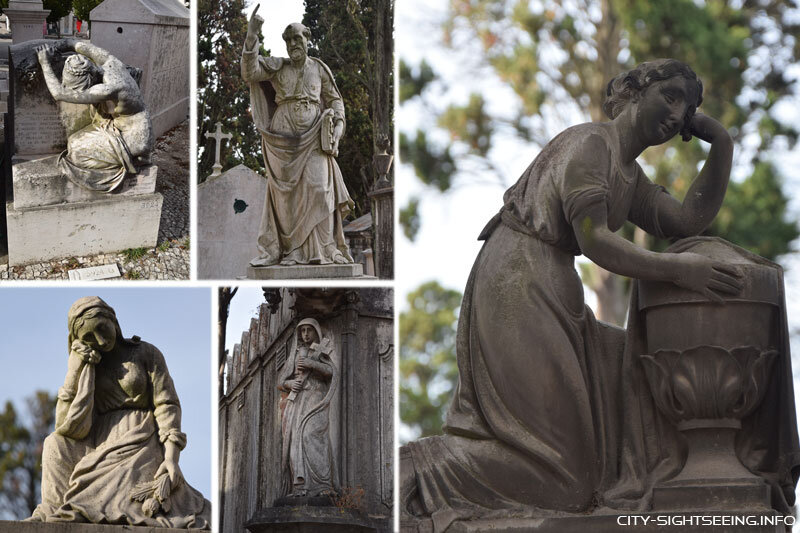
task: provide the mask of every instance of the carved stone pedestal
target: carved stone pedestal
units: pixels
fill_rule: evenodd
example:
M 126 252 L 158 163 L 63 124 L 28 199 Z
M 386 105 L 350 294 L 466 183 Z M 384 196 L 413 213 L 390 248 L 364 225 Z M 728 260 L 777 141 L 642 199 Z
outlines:
M 308 265 L 254 267 L 248 265 L 248 279 L 268 280 L 273 279 L 279 280 L 298 279 L 328 279 L 351 278 L 358 278 L 363 276 L 363 266 L 357 262 L 350 264 Z
M 4 533 L 124 533 L 186 533 L 187 530 L 183 529 L 152 527 L 145 527 L 121 525 L 102 525 L 79 523 L 66 523 L 62 522 L 54 523 L 30 522 L 0 521 L 0 530 Z
M 335 507 L 299 506 L 301 507 L 276 507 L 260 510 L 248 521 L 243 525 L 252 533 L 371 533 L 381 531 L 381 524 L 363 513 L 355 510 Z
M 113 197 L 101 200 L 16 209 L 12 200 L 6 203 L 6 209 L 10 266 L 46 261 L 52 259 L 121 251 L 129 248 L 154 247 L 157 241 L 163 197 L 158 193 L 144 195 Z
M 483 533 L 489 531 L 496 533 L 582 533 L 591 532 L 614 533 L 663 533 L 667 531 L 686 533 L 785 533 L 786 529 L 783 518 L 772 512 L 746 512 L 734 513 L 708 510 L 694 513 L 640 513 L 584 516 L 572 516 L 541 518 L 500 518 L 459 521 L 452 524 L 445 532 L 450 533 Z M 422 528 L 412 528 L 401 523 L 401 533 L 421 533 L 433 530 Z
M 43 38 L 44 34 L 44 22 L 51 11 L 43 9 L 43 3 L 39 0 L 10 0 L 8 8 L 3 9 L 9 20 L 13 43 L 16 44 L 24 42 Z

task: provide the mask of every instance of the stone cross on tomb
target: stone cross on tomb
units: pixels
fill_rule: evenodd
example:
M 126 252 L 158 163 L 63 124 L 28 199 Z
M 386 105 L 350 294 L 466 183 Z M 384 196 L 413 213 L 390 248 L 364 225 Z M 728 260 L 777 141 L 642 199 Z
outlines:
M 223 134 L 221 129 L 222 125 L 221 122 L 216 122 L 216 131 L 213 133 L 206 133 L 205 138 L 212 138 L 216 140 L 215 153 L 215 162 L 212 168 L 211 178 L 212 177 L 221 175 L 222 168 L 220 161 L 220 152 L 222 140 L 226 139 L 230 140 L 233 136 L 227 133 Z

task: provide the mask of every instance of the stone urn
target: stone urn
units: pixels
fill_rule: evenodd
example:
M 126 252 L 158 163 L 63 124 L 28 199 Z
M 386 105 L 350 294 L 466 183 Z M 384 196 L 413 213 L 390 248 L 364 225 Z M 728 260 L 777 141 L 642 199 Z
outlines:
M 782 298 L 781 283 L 774 268 L 759 262 L 755 257 L 718 239 L 698 239 L 690 250 L 736 266 L 742 274 L 744 287 L 740 294 L 725 298 L 724 303 L 711 302 L 703 296 L 668 283 L 640 281 L 638 306 L 645 318 L 648 353 L 640 358 L 656 407 L 686 438 L 687 456 L 683 468 L 674 478 L 653 487 L 653 510 L 722 509 L 770 509 L 770 491 L 764 480 L 747 469 L 736 456 L 735 439 L 743 420 L 758 408 L 770 383 L 778 353 Z

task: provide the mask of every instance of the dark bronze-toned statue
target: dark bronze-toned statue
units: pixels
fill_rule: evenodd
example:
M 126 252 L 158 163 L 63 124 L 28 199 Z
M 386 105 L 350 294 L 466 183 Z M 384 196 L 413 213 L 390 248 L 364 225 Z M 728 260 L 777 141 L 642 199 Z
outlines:
M 750 472 L 751 508 L 787 513 L 794 500 L 794 470 L 800 463 L 785 323 L 781 268 L 719 240 L 685 240 L 661 254 L 641 248 L 616 233 L 627 220 L 659 238 L 681 239 L 698 235 L 708 227 L 722 204 L 731 171 L 733 142 L 720 122 L 696 111 L 702 102 L 703 84 L 689 66 L 670 58 L 644 63 L 608 82 L 604 110 L 611 121 L 573 126 L 550 141 L 504 197 L 504 205 L 478 237 L 485 241 L 467 282 L 458 329 L 457 351 L 459 379 L 441 436 L 418 440 L 401 449 L 401 509 L 404 527 L 443 531 L 458 520 L 497 516 L 551 517 L 561 512 L 590 514 L 599 509 L 667 509 L 687 493 L 686 485 L 665 486 L 686 463 L 687 445 L 682 435 L 699 427 L 712 428 L 697 440 L 734 439 L 740 469 L 726 478 L 723 471 L 693 495 L 699 508 L 719 494 L 715 489 Z M 648 179 L 635 159 L 646 149 L 666 142 L 679 134 L 687 141 L 693 136 L 711 144 L 706 162 L 682 202 Z M 627 331 L 597 321 L 584 302 L 582 283 L 574 267 L 574 256 L 582 254 L 611 272 L 637 279 Z M 681 382 L 672 372 L 710 355 L 733 367 L 714 376 L 730 398 L 722 404 L 684 415 L 689 388 L 665 390 L 665 383 Z M 659 323 L 659 313 L 643 310 L 641 298 L 654 290 L 680 296 L 675 303 L 690 306 Z M 700 325 L 695 336 L 685 342 L 649 343 L 653 335 L 689 335 L 675 316 L 692 316 Z M 747 319 L 724 331 L 712 324 L 737 316 L 738 303 L 764 300 L 770 305 L 750 309 Z M 758 325 L 771 328 L 771 334 L 749 335 L 760 312 L 768 314 Z M 744 499 L 736 497 L 719 505 L 742 508 Z M 700 356 L 686 350 L 702 345 L 711 346 Z M 770 280 L 753 290 L 753 277 Z M 694 483 L 699 469 L 686 474 Z M 768 409 L 771 422 L 758 415 Z M 720 424 L 731 431 L 719 433 Z

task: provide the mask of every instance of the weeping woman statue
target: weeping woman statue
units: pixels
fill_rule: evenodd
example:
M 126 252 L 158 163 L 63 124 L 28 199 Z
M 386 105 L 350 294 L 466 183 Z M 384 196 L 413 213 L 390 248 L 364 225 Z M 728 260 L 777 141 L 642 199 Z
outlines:
M 110 192 L 118 188 L 127 173 L 135 174 L 138 166 L 149 164 L 150 153 L 153 147 L 154 139 L 150 118 L 138 85 L 125 64 L 106 51 L 89 43 L 66 39 L 55 45 L 43 45 L 36 50 L 47 87 L 55 100 L 61 104 L 62 119 L 67 129 L 67 149 L 59 158 L 58 166 L 66 177 L 81 187 L 95 192 Z M 60 81 L 53 70 L 51 63 L 56 51 L 75 52 L 66 58 Z

